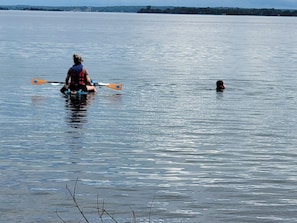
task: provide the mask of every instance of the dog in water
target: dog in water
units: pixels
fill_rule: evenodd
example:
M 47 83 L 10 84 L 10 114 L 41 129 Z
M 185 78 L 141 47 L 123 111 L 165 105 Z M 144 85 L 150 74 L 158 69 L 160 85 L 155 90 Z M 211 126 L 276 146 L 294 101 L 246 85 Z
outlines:
M 216 91 L 220 92 L 224 90 L 225 88 L 224 82 L 222 80 L 218 80 L 216 83 Z

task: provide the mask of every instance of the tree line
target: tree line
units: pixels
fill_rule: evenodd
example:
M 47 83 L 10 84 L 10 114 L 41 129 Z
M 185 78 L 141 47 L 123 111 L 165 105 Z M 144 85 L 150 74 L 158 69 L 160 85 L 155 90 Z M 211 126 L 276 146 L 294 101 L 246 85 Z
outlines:
M 240 15 L 263 16 L 297 16 L 297 10 L 266 8 L 261 9 L 253 8 L 239 8 L 217 7 L 166 7 L 162 6 L 158 7 L 148 6 L 145 7 L 141 6 L 123 6 L 101 7 L 75 6 L 69 7 L 65 7 L 35 6 L 18 5 L 10 6 L 0 6 L 0 10 L 18 10 L 41 11 L 72 11 L 95 12 L 114 12 L 147 13 L 152 13 L 175 14 L 189 14 L 224 15 Z
M 15 10 L 36 11 L 71 11 L 92 12 L 120 12 L 135 13 L 142 8 L 144 7 L 142 6 L 112 6 L 102 7 L 82 6 L 68 6 L 70 7 L 64 6 L 55 7 L 53 6 L 38 6 L 22 5 L 0 6 L 0 10 Z
M 236 8 L 214 7 L 216 8 L 208 7 L 173 7 L 162 8 L 156 7 L 148 6 L 139 10 L 138 9 L 138 13 L 152 13 L 175 14 L 193 14 L 216 15 L 239 15 L 262 16 L 297 16 L 297 10 L 282 9 L 266 8 L 261 9 L 253 8 Z

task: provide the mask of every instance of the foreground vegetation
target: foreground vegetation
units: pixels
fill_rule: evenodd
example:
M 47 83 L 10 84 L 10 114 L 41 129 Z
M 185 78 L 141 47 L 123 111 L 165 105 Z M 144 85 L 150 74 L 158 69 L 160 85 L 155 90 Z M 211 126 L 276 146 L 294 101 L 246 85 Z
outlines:
M 89 223 L 91 222 L 83 210 L 83 207 L 78 203 L 76 193 L 77 188 L 78 178 L 77 178 L 74 186 L 72 190 L 66 184 L 66 188 L 70 195 L 74 203 L 75 208 L 76 208 L 79 213 L 81 217 L 79 221 L 80 222 L 84 222 Z M 104 202 L 100 205 L 98 200 L 99 200 L 97 195 L 97 204 L 96 211 L 101 223 L 104 223 L 104 219 L 107 220 L 109 221 L 107 222 L 119 223 L 116 219 L 104 206 Z M 127 223 L 137 223 L 135 211 L 131 210 L 132 217 L 132 221 L 130 222 L 124 222 Z M 151 213 L 152 205 L 151 203 L 148 219 L 148 223 L 151 223 Z M 66 221 L 59 215 L 58 211 L 57 210 L 56 213 L 59 219 L 64 223 L 68 222 Z

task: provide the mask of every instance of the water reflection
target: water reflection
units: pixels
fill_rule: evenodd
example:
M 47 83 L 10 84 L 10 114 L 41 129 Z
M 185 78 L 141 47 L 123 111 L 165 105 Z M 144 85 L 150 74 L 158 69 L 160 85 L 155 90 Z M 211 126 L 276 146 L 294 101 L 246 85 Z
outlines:
M 32 95 L 31 98 L 31 103 L 32 105 L 43 104 L 44 102 L 45 97 L 44 96 Z
M 66 131 L 66 138 L 67 144 L 72 152 L 72 154 L 79 154 L 83 151 L 82 149 L 87 147 L 86 132 L 86 128 L 84 127 L 88 122 L 88 108 L 95 96 L 95 94 L 89 94 L 82 97 L 66 97 L 65 103 L 66 113 L 66 125 L 69 126 Z M 80 155 L 77 157 L 72 157 L 72 163 L 78 163 Z
M 67 97 L 65 103 L 66 101 L 65 107 L 66 109 L 69 113 L 66 118 L 67 118 L 67 122 L 71 128 L 82 128 L 84 124 L 88 123 L 87 114 L 87 109 L 91 102 L 94 98 L 96 94 L 91 93 L 89 94 L 84 96 L 78 97 Z

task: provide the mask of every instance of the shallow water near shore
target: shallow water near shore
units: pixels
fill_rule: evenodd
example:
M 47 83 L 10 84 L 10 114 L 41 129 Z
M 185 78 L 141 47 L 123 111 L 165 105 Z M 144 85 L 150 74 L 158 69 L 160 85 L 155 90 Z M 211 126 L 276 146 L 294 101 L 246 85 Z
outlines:
M 103 206 L 120 222 L 133 222 L 132 211 L 136 214 L 136 222 L 297 222 L 296 209 L 297 154 L 296 99 L 297 44 L 296 35 L 297 18 L 267 17 L 130 14 L 120 13 L 39 12 L 0 11 L 0 61 L 1 67 L 0 126 L 0 204 L 1 222 L 60 222 L 57 214 L 68 222 L 78 222 L 81 218 L 67 190 L 66 185 L 73 191 L 77 179 L 76 198 L 91 222 L 99 222 L 96 206 Z M 93 80 L 100 82 L 123 83 L 123 91 L 116 91 L 103 87 L 83 100 L 72 100 L 60 94 L 60 87 L 49 84 L 35 86 L 31 85 L 31 79 L 35 77 L 52 81 L 63 81 L 67 70 L 72 64 L 72 53 L 80 53 Z M 215 82 L 222 78 L 227 86 L 225 92 L 215 92 Z M 105 222 L 113 222 L 106 216 Z

